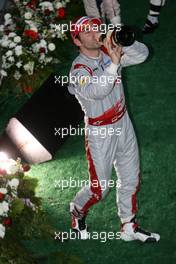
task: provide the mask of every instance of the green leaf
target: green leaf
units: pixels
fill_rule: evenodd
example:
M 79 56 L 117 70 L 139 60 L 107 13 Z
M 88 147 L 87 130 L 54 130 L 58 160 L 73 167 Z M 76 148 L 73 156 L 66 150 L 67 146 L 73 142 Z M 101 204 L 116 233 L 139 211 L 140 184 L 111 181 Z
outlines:
M 18 191 L 19 197 L 28 198 L 32 198 L 30 197 L 35 195 L 35 190 L 38 184 L 38 179 L 31 178 L 27 176 L 26 175 L 20 183 L 19 188 L 18 186 Z
M 22 200 L 18 198 L 17 198 L 12 202 L 12 206 L 11 208 L 12 210 L 11 217 L 13 217 L 17 216 L 21 214 L 24 208 L 24 204 Z

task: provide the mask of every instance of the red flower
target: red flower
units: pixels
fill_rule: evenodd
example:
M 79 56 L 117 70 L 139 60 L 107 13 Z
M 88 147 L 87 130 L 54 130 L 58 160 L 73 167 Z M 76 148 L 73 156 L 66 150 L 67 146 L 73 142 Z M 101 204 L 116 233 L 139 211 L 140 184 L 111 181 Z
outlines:
M 0 193 L 0 201 L 2 201 L 3 200 L 5 195 L 2 193 Z
M 22 167 L 24 172 L 26 172 L 30 170 L 30 165 L 28 164 L 23 164 Z
M 29 9 L 30 8 L 34 10 L 35 9 L 38 2 L 38 0 L 32 0 L 26 5 Z
M 12 219 L 10 218 L 5 218 L 3 221 L 3 225 L 7 226 L 11 226 L 12 224 Z
M 62 19 L 65 18 L 65 9 L 63 8 L 59 8 L 57 11 L 57 17 Z
M 4 176 L 5 175 L 7 174 L 7 171 L 4 169 L 0 169 L 0 175 Z
M 27 87 L 24 87 L 23 90 L 24 93 L 32 93 L 33 90 L 31 86 Z
M 38 33 L 32 30 L 25 30 L 24 33 L 25 36 L 29 37 L 33 40 L 36 40 L 38 37 Z
M 40 53 L 45 53 L 46 51 L 47 50 L 43 47 L 42 47 L 39 49 Z

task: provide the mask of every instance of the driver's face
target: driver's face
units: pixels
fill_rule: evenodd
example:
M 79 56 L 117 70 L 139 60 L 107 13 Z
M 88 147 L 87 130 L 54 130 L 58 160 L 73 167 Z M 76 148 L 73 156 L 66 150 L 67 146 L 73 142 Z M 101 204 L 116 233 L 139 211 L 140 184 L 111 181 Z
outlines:
M 92 26 L 94 25 L 93 22 L 91 22 L 86 26 L 85 27 L 84 31 L 79 33 L 79 37 L 81 45 L 79 46 L 85 48 L 89 50 L 95 49 L 99 49 L 100 48 L 102 44 L 99 42 L 100 36 L 101 34 L 97 25 L 96 26 Z

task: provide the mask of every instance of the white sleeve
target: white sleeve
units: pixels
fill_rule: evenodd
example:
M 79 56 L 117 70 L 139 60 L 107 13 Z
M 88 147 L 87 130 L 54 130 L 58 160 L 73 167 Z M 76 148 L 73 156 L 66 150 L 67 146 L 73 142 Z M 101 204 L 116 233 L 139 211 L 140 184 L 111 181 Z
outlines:
M 123 51 L 124 53 L 122 57 L 121 58 L 121 62 L 122 67 L 126 67 L 132 65 L 139 64 L 145 61 L 148 56 L 149 52 L 147 46 L 142 43 L 135 41 L 133 45 L 127 47 L 123 47 Z
M 68 88 L 71 94 L 78 94 L 85 98 L 90 100 L 95 99 L 99 100 L 104 98 L 111 92 L 114 87 L 114 83 L 116 80 L 118 76 L 117 71 L 121 64 L 117 65 L 111 63 L 105 70 L 103 75 L 99 76 L 91 76 L 90 74 L 86 69 L 82 68 L 74 70 L 71 73 L 70 79 L 75 81 L 70 81 L 69 87 Z
M 85 11 L 88 16 L 97 17 L 95 18 L 100 18 L 100 15 L 99 10 L 97 5 L 96 0 L 83 0 Z

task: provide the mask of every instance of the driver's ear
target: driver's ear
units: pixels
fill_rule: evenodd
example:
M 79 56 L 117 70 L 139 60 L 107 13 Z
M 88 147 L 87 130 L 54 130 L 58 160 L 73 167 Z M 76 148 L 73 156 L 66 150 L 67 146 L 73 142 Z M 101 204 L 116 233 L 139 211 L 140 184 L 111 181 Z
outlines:
M 74 44 L 79 47 L 82 45 L 80 40 L 77 38 L 74 39 Z

